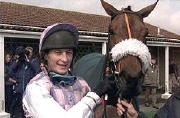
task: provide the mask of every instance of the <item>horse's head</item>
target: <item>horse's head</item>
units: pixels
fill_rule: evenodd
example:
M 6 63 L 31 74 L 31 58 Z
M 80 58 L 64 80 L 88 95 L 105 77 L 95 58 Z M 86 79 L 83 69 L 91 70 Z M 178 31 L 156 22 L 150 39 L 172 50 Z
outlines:
M 109 25 L 109 50 L 111 50 L 110 54 L 115 66 L 115 69 L 117 76 L 118 83 L 121 90 L 121 94 L 125 97 L 128 98 L 133 96 L 139 94 L 139 87 L 143 81 L 145 71 L 147 68 L 147 66 L 150 62 L 151 57 L 148 48 L 145 44 L 146 40 L 146 37 L 148 33 L 148 30 L 145 25 L 143 21 L 143 18 L 147 17 L 155 7 L 158 1 L 151 5 L 144 8 L 139 11 L 136 12 L 132 11 L 130 6 L 121 10 L 118 10 L 111 5 L 106 2 L 102 0 L 101 1 L 102 5 L 107 13 L 107 14 L 111 16 L 111 21 Z

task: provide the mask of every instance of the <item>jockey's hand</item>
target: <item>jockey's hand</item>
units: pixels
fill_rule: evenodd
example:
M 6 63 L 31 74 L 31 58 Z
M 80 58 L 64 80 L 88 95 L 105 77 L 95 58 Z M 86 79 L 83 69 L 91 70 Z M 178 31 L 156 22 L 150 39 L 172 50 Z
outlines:
M 113 88 L 115 85 L 116 85 L 114 80 L 112 80 L 112 76 L 108 76 L 98 84 L 98 86 L 92 91 L 94 92 L 100 97 L 104 95 L 109 93 Z
M 126 111 L 127 118 L 137 118 L 138 117 L 138 113 L 133 106 L 131 102 L 129 104 L 127 100 L 120 100 L 120 98 L 118 99 L 117 108 L 117 112 L 121 117 L 125 112 Z

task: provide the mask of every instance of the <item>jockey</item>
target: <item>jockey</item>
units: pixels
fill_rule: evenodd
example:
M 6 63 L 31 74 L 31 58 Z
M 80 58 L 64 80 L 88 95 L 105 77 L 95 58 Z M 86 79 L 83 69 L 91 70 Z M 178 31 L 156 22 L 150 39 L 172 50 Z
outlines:
M 23 100 L 23 104 L 26 117 L 39 118 L 93 118 L 94 116 L 93 110 L 95 106 L 101 103 L 100 97 L 109 92 L 114 84 L 111 80 L 106 79 L 100 82 L 98 86 L 92 91 L 86 82 L 83 78 L 72 75 L 70 68 L 72 64 L 73 60 L 78 44 L 79 37 L 77 28 L 70 24 L 62 24 L 58 23 L 47 27 L 43 32 L 40 39 L 39 48 L 39 52 L 42 58 L 46 63 L 47 67 L 46 71 L 41 72 L 34 77 L 27 86 L 27 87 L 24 93 Z

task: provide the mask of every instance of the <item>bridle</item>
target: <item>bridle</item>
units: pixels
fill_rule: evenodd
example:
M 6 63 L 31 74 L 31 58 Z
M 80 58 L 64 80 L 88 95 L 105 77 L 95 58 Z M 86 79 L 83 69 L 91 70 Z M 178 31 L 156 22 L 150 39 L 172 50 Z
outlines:
M 128 99 L 131 100 L 132 96 L 127 94 L 127 97 L 125 93 L 122 97 L 123 92 L 121 91 L 123 86 L 121 85 L 126 84 L 123 82 L 131 81 L 133 85 L 134 82 L 138 83 L 142 82 L 139 80 L 142 80 L 142 74 L 145 74 L 147 67 L 148 66 L 150 62 L 151 56 L 149 52 L 148 48 L 142 41 L 132 38 L 132 32 L 130 26 L 129 20 L 128 18 L 128 14 L 134 14 L 138 16 L 142 19 L 141 16 L 136 13 L 137 12 L 127 11 L 124 10 L 119 12 L 118 13 L 111 17 L 111 21 L 119 14 L 125 15 L 124 16 L 125 20 L 128 34 L 128 39 L 125 39 L 121 41 L 112 47 L 109 46 L 111 46 L 110 44 L 111 38 L 110 36 L 111 30 L 109 30 L 108 35 L 108 42 L 107 51 L 109 66 L 112 71 L 112 75 L 113 75 L 116 86 L 118 90 L 119 98 L 122 99 L 125 97 L 128 101 Z M 128 55 L 132 55 L 138 57 L 142 63 L 142 69 L 140 73 L 136 73 L 138 74 L 137 77 L 138 79 L 131 78 L 131 77 L 126 80 L 125 79 L 123 75 L 124 71 L 122 69 L 122 59 Z M 104 112 L 106 112 L 106 104 L 104 101 L 104 110 L 105 108 Z M 126 118 L 126 116 L 124 113 L 122 117 Z M 106 116 L 106 113 L 104 113 L 104 116 Z M 138 93 L 138 89 L 137 87 L 137 91 Z M 131 48 L 126 48 L 129 47 Z M 134 81 L 135 80 L 137 81 Z
M 122 98 L 121 92 L 120 91 L 120 87 L 121 79 L 118 79 L 120 74 L 121 68 L 121 62 L 119 62 L 116 66 L 116 63 L 112 61 L 112 58 L 109 52 L 110 48 L 109 49 L 110 43 L 110 34 L 108 31 L 108 41 L 107 52 L 109 64 L 110 69 L 112 70 L 112 74 L 113 74 L 115 80 L 114 80 L 116 84 L 116 86 L 118 89 L 119 97 Z M 131 38 L 132 38 L 132 35 L 129 22 L 128 16 L 126 12 L 124 12 L 124 16 L 128 32 L 128 37 Z M 107 118 L 106 109 L 106 101 L 104 101 L 104 113 L 103 118 Z M 111 20 L 116 16 L 119 14 L 120 13 L 116 14 L 117 15 L 113 16 Z M 121 116 L 125 118 L 126 118 L 126 115 Z M 117 71 L 118 70 L 120 71 Z
M 128 33 L 128 37 L 131 38 L 132 38 L 132 33 L 130 27 L 128 16 L 126 12 L 124 12 L 124 16 L 127 28 Z M 122 71 L 121 70 L 121 62 L 119 62 L 116 67 L 116 70 Z M 115 71 L 115 73 L 120 73 L 118 71 Z M 109 36 L 109 38 L 110 38 L 110 37 Z M 110 42 L 110 39 L 109 40 Z M 115 65 L 115 64 L 114 63 L 114 65 Z
M 108 57 L 107 59 L 109 63 L 109 66 L 112 72 L 112 75 L 114 75 L 115 83 L 116 81 L 117 89 L 121 90 L 120 94 L 124 94 L 123 95 L 124 98 L 131 99 L 134 95 L 138 95 L 139 93 L 139 87 L 142 83 L 142 81 L 139 82 L 140 78 L 143 80 L 143 77 L 149 65 L 151 59 L 151 55 L 148 48 L 143 39 L 144 39 L 147 34 L 147 28 L 145 28 L 145 25 L 143 21 L 143 18 L 147 17 L 155 7 L 157 3 L 159 0 L 156 1 L 155 3 L 144 8 L 139 11 L 135 12 L 131 10 L 131 6 L 129 6 L 119 11 L 111 5 L 106 2 L 102 0 L 101 1 L 102 5 L 105 10 L 107 14 L 111 16 L 111 22 L 109 26 L 108 37 L 107 55 Z M 114 28 L 117 29 L 127 27 L 127 32 L 124 33 L 123 36 L 126 34 L 128 39 L 124 39 L 118 42 L 117 41 L 118 35 L 114 34 L 118 32 L 110 32 L 114 30 L 110 28 Z M 135 20 L 141 21 L 137 23 L 136 23 L 135 27 L 129 25 L 133 22 L 128 22 L 132 20 L 127 17 L 131 18 L 131 14 L 135 15 L 136 16 L 132 19 L 139 18 Z M 125 24 L 119 24 L 122 26 L 117 26 L 116 21 L 119 18 L 123 17 L 124 14 L 125 22 L 121 21 Z M 130 30 L 134 30 L 139 28 L 138 33 L 134 33 Z M 115 37 L 114 41 L 110 41 L 112 37 L 111 36 Z M 138 37 L 134 36 L 135 34 L 139 35 Z M 130 62 L 134 59 L 135 63 L 134 62 Z M 135 38 L 132 38 L 132 32 L 133 33 L 133 37 Z M 125 30 L 123 29 L 119 29 L 123 31 Z M 141 32 L 142 29 L 145 32 Z M 120 17 L 119 14 L 120 14 L 122 15 Z M 141 39 L 136 39 L 136 38 L 140 38 Z M 122 85 L 123 86 L 118 86 L 118 85 Z M 118 15 L 119 17 L 115 17 Z M 113 44 L 115 41 L 115 45 Z M 137 69 L 133 68 L 137 67 Z M 120 22 L 121 20 L 117 21 Z
M 125 17 L 126 27 L 127 25 L 128 34 L 129 38 L 132 38 L 132 35 L 129 22 L 128 18 L 127 13 L 124 13 Z
M 109 65 L 112 70 L 112 72 L 114 76 L 116 84 L 118 88 L 119 89 L 120 89 L 119 86 L 119 80 L 117 79 L 118 77 L 116 76 L 119 76 L 121 69 L 122 71 L 121 66 L 121 60 L 120 62 L 116 64 L 116 63 L 112 61 L 112 58 L 109 52 L 109 49 L 107 52 L 109 56 L 108 62 L 109 60 L 110 64 L 111 65 Z M 124 15 L 126 25 L 128 33 L 128 37 L 131 38 L 132 38 L 132 33 L 130 27 L 130 25 L 127 13 L 133 13 L 131 12 L 124 11 L 124 12 L 120 12 L 114 16 L 113 17 L 113 18 L 119 14 L 122 14 L 123 13 Z M 108 44 L 110 47 L 110 33 L 108 33 Z M 117 71 L 118 70 L 120 71 Z

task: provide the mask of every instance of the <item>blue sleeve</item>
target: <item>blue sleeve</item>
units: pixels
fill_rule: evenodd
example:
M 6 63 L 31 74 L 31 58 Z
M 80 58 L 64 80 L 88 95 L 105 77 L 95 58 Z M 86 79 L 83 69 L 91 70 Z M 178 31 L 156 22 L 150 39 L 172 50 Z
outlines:
M 17 81 L 16 73 L 18 69 L 18 63 L 14 61 L 10 67 L 9 69 L 9 73 L 8 74 L 9 78 L 12 78 Z
M 9 73 L 8 75 L 9 71 L 5 65 L 4 70 L 4 80 L 7 81 L 8 81 L 9 75 Z
M 39 61 L 36 59 L 32 59 L 32 60 L 28 62 L 29 67 L 33 70 L 34 76 L 37 74 L 40 69 Z

